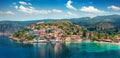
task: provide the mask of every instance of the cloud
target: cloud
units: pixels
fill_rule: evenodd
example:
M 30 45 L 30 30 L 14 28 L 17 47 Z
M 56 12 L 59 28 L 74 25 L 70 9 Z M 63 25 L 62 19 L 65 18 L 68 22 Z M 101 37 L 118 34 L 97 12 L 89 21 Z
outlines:
M 113 6 L 108 6 L 108 9 L 111 9 L 116 11 L 120 11 L 120 7 L 112 5 Z
M 26 7 L 22 5 L 19 6 L 19 11 L 30 14 L 32 13 L 39 14 L 47 14 L 51 12 L 48 10 L 37 10 L 32 7 Z
M 23 1 L 19 1 L 19 4 L 24 5 L 32 5 L 32 4 L 28 2 L 28 3 Z
M 37 14 L 47 14 L 51 12 L 48 10 L 38 10 L 33 7 L 32 8 L 32 4 L 28 2 L 20 1 L 19 2 L 20 5 L 18 5 L 14 3 L 14 8 L 19 11 L 27 14 L 34 14 L 32 13 Z
M 11 11 L 5 11 L 7 12 L 0 11 L 0 14 L 11 15 L 15 14 Z
M 47 14 L 52 12 L 56 13 L 60 13 L 64 11 L 58 9 L 46 10 L 38 10 L 33 7 L 32 8 L 32 4 L 28 2 L 20 1 L 19 2 L 20 5 L 19 6 L 15 4 L 14 3 L 14 8 L 22 12 L 30 14 L 31 13 L 32 13 L 36 14 L 34 13 L 39 14 Z
M 46 10 L 38 10 L 31 6 L 33 5 L 31 3 L 27 3 L 22 1 L 19 2 L 20 5 L 15 5 L 14 8 L 21 12 L 29 14 L 48 14 L 52 12 L 56 13 L 60 13 L 64 11 L 58 9 Z
M 69 0 L 66 5 L 67 8 L 73 10 L 78 10 L 70 4 L 72 4 L 72 2 L 73 1 Z
M 27 5 L 27 3 L 23 1 L 19 1 L 20 4 L 23 5 Z
M 80 11 L 90 13 L 105 13 L 105 11 L 101 10 L 98 9 L 93 6 L 87 6 L 89 7 L 83 6 L 80 10 Z
M 67 12 L 68 15 L 72 15 L 72 13 L 71 12 Z
M 54 9 L 53 8 L 52 12 L 60 13 L 63 12 L 62 10 Z
M 78 17 L 78 15 L 74 13 L 70 12 L 69 13 L 68 11 L 66 16 L 71 17 L 69 18 L 74 17 Z
M 29 8 L 34 9 L 36 9 L 34 7 L 30 6 L 29 7 Z
M 15 9 L 18 9 L 18 6 L 17 5 L 13 7 L 17 8 Z

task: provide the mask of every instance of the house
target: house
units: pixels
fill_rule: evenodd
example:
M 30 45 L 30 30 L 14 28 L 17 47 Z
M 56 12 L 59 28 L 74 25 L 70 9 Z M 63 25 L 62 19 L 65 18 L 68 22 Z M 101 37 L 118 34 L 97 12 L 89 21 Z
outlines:
M 120 43 L 120 35 L 116 35 L 115 38 L 114 42 L 119 43 Z
M 56 41 L 61 41 L 62 40 L 61 36 L 57 37 L 56 36 Z
M 39 35 L 45 35 L 46 34 L 45 30 L 39 30 L 37 31 Z
M 80 39 L 80 36 L 78 35 L 71 35 L 71 37 L 70 35 L 71 39 Z
M 38 24 L 43 24 L 45 22 L 38 22 L 35 24 L 40 25 Z
M 71 41 L 71 37 L 70 36 L 66 36 L 65 39 L 66 42 L 70 42 Z
M 34 24 L 32 24 L 28 26 L 25 28 L 31 29 L 35 29 L 33 28 L 37 25 Z

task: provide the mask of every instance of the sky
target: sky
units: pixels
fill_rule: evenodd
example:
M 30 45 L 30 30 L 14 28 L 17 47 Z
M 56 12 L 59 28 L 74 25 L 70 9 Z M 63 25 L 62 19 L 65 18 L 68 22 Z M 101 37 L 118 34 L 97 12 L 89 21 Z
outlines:
M 33 20 L 50 19 L 64 19 L 75 18 L 88 17 L 92 17 L 105 15 L 109 15 L 116 14 L 120 15 L 120 0 L 0 0 L 0 21 L 6 20 L 17 21 L 22 21 Z

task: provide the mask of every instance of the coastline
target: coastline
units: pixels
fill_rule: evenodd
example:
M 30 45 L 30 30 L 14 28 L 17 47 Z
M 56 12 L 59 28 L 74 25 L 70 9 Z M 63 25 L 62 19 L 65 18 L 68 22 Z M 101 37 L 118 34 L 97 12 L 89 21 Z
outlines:
M 96 41 L 87 40 L 83 41 L 82 40 L 78 41 L 65 41 L 59 40 L 61 41 L 55 40 L 46 41 L 48 40 L 42 40 L 36 41 L 31 40 L 27 41 L 23 41 L 22 43 L 43 43 L 52 42 L 59 43 L 64 42 L 69 43 L 67 42 L 71 43 L 75 43 L 86 42 L 90 42 L 99 43 L 103 44 L 101 43 L 106 43 L 113 44 L 120 45 L 120 43 L 110 42 L 106 42 L 100 41 L 102 42 Z M 21 41 L 17 38 L 9 38 L 15 41 L 19 42 Z
M 112 43 L 108 42 L 103 42 L 93 41 L 96 43 L 107 43 L 111 44 L 120 45 L 120 43 L 110 42 Z
M 16 38 L 11 35 L 9 35 L 9 37 L 8 35 L 4 35 L 4 36 L 8 36 L 8 39 L 9 38 L 14 41 L 21 43 L 43 43 L 52 42 L 59 43 L 63 42 L 70 43 L 77 43 L 84 42 L 88 42 L 101 43 L 106 43 L 113 44 L 120 45 L 120 43 L 113 42 L 109 42 L 99 41 L 94 40 L 96 41 L 88 40 L 84 40 L 80 39 L 77 41 L 69 41 L 57 40 L 51 40 L 49 41 L 45 40 L 41 40 L 37 41 L 31 40 L 23 41 L 21 42 L 19 38 Z M 1 34 L 0 36 L 2 36 Z
M 70 42 L 79 43 L 83 40 L 82 39 L 76 40 L 78 41 L 74 41 L 62 40 L 48 40 L 50 41 L 46 40 L 37 40 L 39 41 L 35 40 L 26 40 L 22 41 L 18 38 L 11 36 L 7 36 L 12 40 L 17 42 L 28 43 L 40 43 L 53 42 L 59 43 L 64 42 Z

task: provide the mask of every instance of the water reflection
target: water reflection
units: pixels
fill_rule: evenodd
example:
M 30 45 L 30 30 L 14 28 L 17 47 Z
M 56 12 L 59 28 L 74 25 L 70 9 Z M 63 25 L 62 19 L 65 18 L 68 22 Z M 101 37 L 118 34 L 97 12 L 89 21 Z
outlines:
M 108 43 L 104 44 L 106 43 L 103 44 L 99 43 L 91 43 L 93 42 L 88 43 L 84 42 L 78 43 L 68 43 L 70 44 L 66 43 L 68 44 L 64 43 L 57 43 L 50 42 L 46 43 L 41 43 L 27 44 L 22 44 L 22 46 L 20 47 L 25 48 L 29 48 L 30 51 L 29 52 L 33 54 L 29 54 L 33 57 L 31 58 L 71 58 L 69 57 L 76 58 L 74 57 L 83 58 L 81 57 L 87 58 L 86 57 L 87 54 L 90 58 L 94 58 L 96 55 L 96 53 L 99 53 L 104 52 L 109 54 L 110 52 L 111 54 L 111 51 L 120 49 L 120 47 L 116 45 L 106 44 Z M 28 53 L 28 51 L 25 52 L 25 51 L 22 53 Z M 81 55 L 82 57 L 79 56 Z M 31 51 L 33 52 L 30 52 Z
M 89 42 L 73 43 L 55 43 L 51 42 L 45 43 L 37 43 L 27 44 L 17 43 L 11 40 L 8 39 L 10 38 L 3 36 L 1 37 L 0 38 L 0 58 L 120 58 L 120 46 L 118 45 L 111 44 L 105 43 L 97 43 Z
M 68 58 L 68 57 L 69 50 L 65 43 L 55 43 L 50 42 L 46 43 L 35 43 L 33 44 L 35 48 L 36 47 L 35 51 L 36 50 L 40 51 L 38 52 L 39 58 Z

